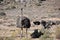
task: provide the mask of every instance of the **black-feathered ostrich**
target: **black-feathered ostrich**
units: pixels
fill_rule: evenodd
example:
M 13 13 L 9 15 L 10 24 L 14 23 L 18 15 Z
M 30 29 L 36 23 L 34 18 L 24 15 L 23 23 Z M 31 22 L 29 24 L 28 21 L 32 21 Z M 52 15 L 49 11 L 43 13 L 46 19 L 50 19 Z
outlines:
M 22 32 L 21 36 L 23 36 L 23 28 L 26 28 L 26 37 L 27 35 L 27 31 L 29 27 L 30 29 L 31 24 L 30 23 L 30 19 L 24 16 L 23 15 L 22 10 L 23 12 L 23 8 L 21 8 L 21 16 L 18 16 L 17 21 L 17 27 L 20 28 L 21 28 Z
M 23 12 L 23 8 L 21 8 L 21 12 L 21 16 L 18 16 L 17 21 L 17 27 L 20 28 L 21 28 L 22 32 L 21 36 L 23 36 L 23 28 L 26 28 L 26 37 L 27 35 L 27 31 L 29 27 L 30 29 L 31 24 L 30 23 L 30 19 L 22 15 L 24 14 L 22 12 Z M 26 2 L 28 1 L 24 0 L 20 0 L 22 6 L 23 5 L 25 8 L 26 6 Z
M 43 24 L 44 29 L 49 28 L 53 25 L 56 25 L 56 23 L 52 21 L 49 21 L 47 22 L 43 20 L 41 22 L 42 26 Z
M 37 27 L 38 27 L 38 25 L 40 25 L 40 22 L 39 21 L 34 21 L 33 23 L 34 23 L 34 25 L 37 25 Z M 38 28 L 37 28 L 38 29 Z
M 42 35 L 45 34 L 40 31 L 38 33 L 38 29 L 35 29 L 33 33 L 30 35 L 32 39 L 33 38 L 38 38 Z
M 42 19 L 41 23 L 46 30 L 47 27 L 46 26 L 47 22 L 43 20 Z
M 41 22 L 37 21 L 32 22 L 36 25 L 40 25 L 40 23 Z

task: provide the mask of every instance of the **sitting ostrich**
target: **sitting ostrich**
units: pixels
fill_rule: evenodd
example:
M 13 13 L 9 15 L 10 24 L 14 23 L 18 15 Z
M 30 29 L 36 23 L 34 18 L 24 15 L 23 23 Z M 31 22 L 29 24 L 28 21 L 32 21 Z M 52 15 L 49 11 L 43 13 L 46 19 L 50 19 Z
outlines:
M 30 23 L 30 19 L 24 16 L 23 15 L 22 10 L 23 12 L 23 8 L 21 8 L 21 16 L 18 16 L 17 21 L 17 27 L 20 28 L 21 28 L 22 32 L 21 37 L 23 34 L 23 28 L 26 28 L 26 37 L 27 35 L 27 31 L 29 27 L 30 29 L 31 24 Z
M 33 33 L 31 35 L 32 38 L 38 38 L 42 35 L 45 34 L 40 31 L 38 33 L 38 29 L 35 29 Z

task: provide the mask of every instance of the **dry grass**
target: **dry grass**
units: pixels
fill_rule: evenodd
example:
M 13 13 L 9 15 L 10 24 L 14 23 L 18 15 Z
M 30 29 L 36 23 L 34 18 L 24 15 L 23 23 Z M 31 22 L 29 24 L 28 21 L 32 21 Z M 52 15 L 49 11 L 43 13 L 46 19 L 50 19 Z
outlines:
M 44 36 L 43 34 L 40 38 L 40 40 L 53 40 L 53 36 L 52 38 L 51 36 L 53 33 L 48 30 L 50 29 L 44 29 L 46 30 L 42 30 L 44 31 Z
M 60 39 L 60 24 L 58 27 L 57 25 L 56 32 L 56 38 L 59 39 Z

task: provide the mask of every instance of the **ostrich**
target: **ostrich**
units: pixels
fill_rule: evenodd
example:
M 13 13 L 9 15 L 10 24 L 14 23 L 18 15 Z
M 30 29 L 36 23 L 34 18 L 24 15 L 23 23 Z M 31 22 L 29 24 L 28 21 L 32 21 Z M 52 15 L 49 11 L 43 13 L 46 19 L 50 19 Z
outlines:
M 37 27 L 38 27 L 38 25 L 40 25 L 40 22 L 39 21 L 34 21 L 33 23 L 34 23 L 34 25 L 37 25 Z M 38 29 L 38 28 L 37 28 Z
M 49 28 L 50 28 L 51 24 L 52 25 L 51 21 L 47 22 L 43 20 L 41 22 L 42 26 L 43 24 L 44 29 Z
M 56 21 L 56 25 L 59 25 L 60 23 L 60 21 Z
M 26 28 L 26 37 L 27 35 L 27 31 L 29 27 L 30 29 L 31 24 L 30 23 L 30 19 L 24 16 L 23 15 L 22 10 L 23 12 L 23 8 L 21 8 L 21 16 L 18 16 L 17 21 L 17 27 L 20 28 L 21 28 L 22 32 L 21 36 L 23 36 L 23 28 Z
M 36 25 L 40 25 L 40 23 L 41 22 L 37 21 L 32 22 Z
M 49 28 L 53 25 L 56 25 L 56 23 L 52 21 L 45 22 L 47 21 L 42 20 L 41 23 L 44 27 L 44 29 Z
M 47 28 L 46 25 L 47 22 L 43 20 L 42 19 L 41 23 L 43 26 L 45 30 Z
M 52 21 L 48 21 L 48 25 L 53 26 L 51 25 L 56 25 L 56 23 Z
M 45 34 L 40 31 L 38 33 L 38 29 L 35 29 L 33 33 L 31 35 L 32 38 L 38 38 L 42 35 Z

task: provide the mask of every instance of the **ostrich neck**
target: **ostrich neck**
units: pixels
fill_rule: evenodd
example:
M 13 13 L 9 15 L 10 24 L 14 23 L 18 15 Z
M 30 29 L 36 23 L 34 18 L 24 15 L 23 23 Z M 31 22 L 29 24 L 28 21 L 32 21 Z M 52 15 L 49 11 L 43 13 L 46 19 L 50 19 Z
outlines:
M 20 25 L 22 26 L 21 22 L 23 18 L 23 8 L 21 8 L 21 12 L 20 19 Z
M 21 19 L 23 16 L 23 8 L 21 8 Z

